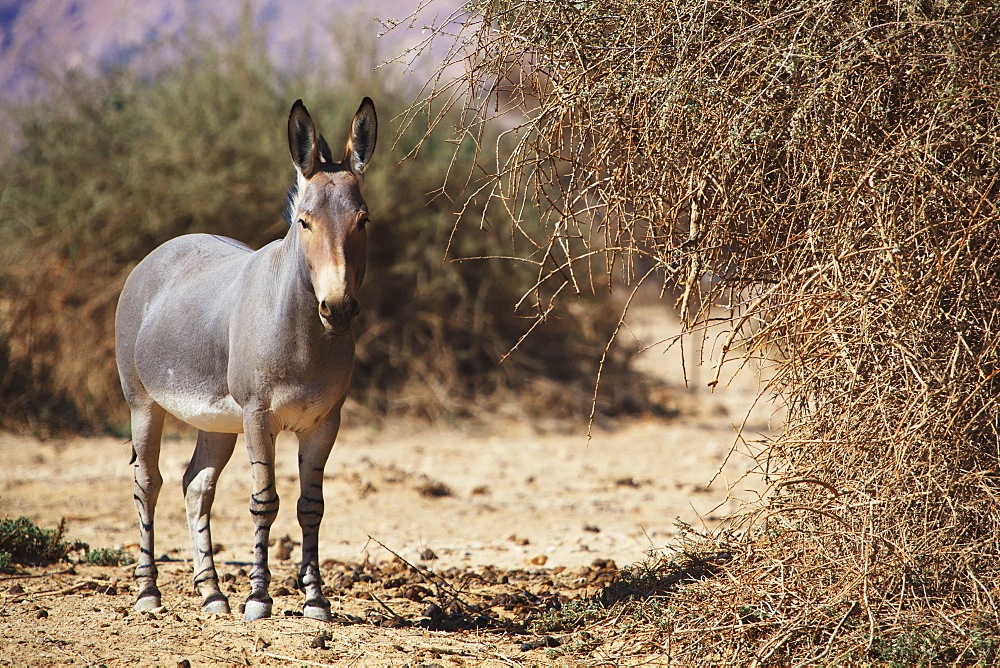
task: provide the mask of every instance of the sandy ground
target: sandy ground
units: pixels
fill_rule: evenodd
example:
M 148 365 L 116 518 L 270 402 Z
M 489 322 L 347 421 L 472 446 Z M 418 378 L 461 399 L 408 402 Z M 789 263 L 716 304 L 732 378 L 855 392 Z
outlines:
M 467 573 L 512 589 L 480 592 L 481 598 L 535 588 L 569 598 L 593 593 L 607 569 L 634 563 L 670 543 L 681 522 L 710 529 L 757 492 L 750 459 L 732 451 L 736 425 L 745 418 L 757 392 L 754 374 L 744 373 L 728 388 L 694 393 L 688 413 L 673 421 L 640 420 L 596 431 L 588 442 L 585 424 L 570 432 L 540 434 L 520 423 L 450 429 L 394 425 L 379 431 L 347 427 L 339 438 L 325 475 L 326 516 L 321 534 L 321 557 L 327 560 L 326 582 L 365 568 L 389 568 L 371 578 L 376 584 L 392 576 L 393 552 L 407 562 L 458 577 Z M 188 543 L 180 481 L 194 443 L 186 438 L 164 440 L 161 467 L 165 481 L 156 515 L 157 553 L 166 559 L 161 569 L 166 613 L 150 616 L 132 612 L 131 569 L 57 566 L 0 577 L 0 662 L 40 664 L 75 663 L 99 665 L 268 664 L 294 663 L 384 665 L 408 663 L 517 663 L 546 660 L 542 649 L 523 650 L 516 635 L 406 628 L 388 629 L 377 623 L 326 624 L 282 615 L 302 605 L 295 591 L 276 597 L 275 618 L 246 624 L 240 618 L 202 614 L 189 584 Z M 43 527 L 53 527 L 65 518 L 67 537 L 98 547 L 125 547 L 136 553 L 137 532 L 127 442 L 102 438 L 41 442 L 9 434 L 0 437 L 0 516 L 26 516 Z M 245 594 L 245 575 L 252 552 L 248 464 L 240 444 L 221 479 L 213 514 L 213 535 L 221 574 L 229 578 L 234 608 Z M 294 513 L 297 486 L 294 437 L 284 434 L 278 441 L 277 481 L 282 507 L 271 537 L 300 540 Z M 342 588 L 331 590 L 335 613 L 363 619 L 386 609 L 375 597 Z M 664 355 L 656 347 L 645 353 L 646 370 L 679 380 L 676 347 Z M 772 407 L 757 405 L 748 415 L 746 434 L 768 434 L 776 419 Z M 293 547 L 290 560 L 279 560 L 272 549 L 273 590 L 294 572 L 298 551 Z M 640 336 L 653 325 L 637 316 L 630 335 Z M 328 633 L 326 650 L 310 647 L 319 632 Z M 498 584 L 498 572 L 510 576 Z

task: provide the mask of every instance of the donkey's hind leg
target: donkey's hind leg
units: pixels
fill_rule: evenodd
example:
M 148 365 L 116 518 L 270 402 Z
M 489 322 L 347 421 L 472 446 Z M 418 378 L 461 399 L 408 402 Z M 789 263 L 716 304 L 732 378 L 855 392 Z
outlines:
M 199 432 L 195 451 L 183 477 L 183 485 L 188 524 L 191 538 L 194 573 L 194 585 L 203 598 L 202 608 L 205 612 L 224 613 L 228 614 L 230 610 L 228 599 L 220 590 L 213 557 L 210 523 L 211 507 L 214 500 L 218 476 L 231 457 L 237 438 L 236 434 Z
M 144 402 L 131 404 L 131 416 L 134 458 L 134 497 L 139 517 L 140 539 L 140 553 L 135 575 L 139 592 L 135 605 L 135 610 L 150 610 L 162 607 L 161 594 L 156 585 L 157 571 L 154 559 L 154 518 L 155 508 L 162 481 L 158 465 L 162 430 L 165 411 L 149 399 Z

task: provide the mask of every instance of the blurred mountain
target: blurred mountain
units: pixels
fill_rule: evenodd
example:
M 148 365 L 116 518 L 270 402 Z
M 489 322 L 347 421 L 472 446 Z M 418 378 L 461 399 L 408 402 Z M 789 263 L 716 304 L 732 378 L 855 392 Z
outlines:
M 195 30 L 202 35 L 234 33 L 246 18 L 263 34 L 275 63 L 307 61 L 321 67 L 338 67 L 333 42 L 336 34 L 383 33 L 386 28 L 373 18 L 408 23 L 419 3 L 409 0 L 298 0 L 290 3 L 277 0 L 224 0 L 216 3 L 193 0 L 0 0 L 0 102 L 22 102 L 43 94 L 68 73 L 75 71 L 91 72 L 149 57 L 150 46 L 163 45 L 156 57 L 168 61 L 171 44 L 183 49 L 183 36 Z M 422 40 L 421 26 L 441 21 L 459 4 L 454 0 L 437 0 L 422 8 L 412 22 L 416 30 L 392 30 L 378 42 L 378 59 L 386 61 Z M 143 67 L 157 67 L 157 63 L 143 62 Z

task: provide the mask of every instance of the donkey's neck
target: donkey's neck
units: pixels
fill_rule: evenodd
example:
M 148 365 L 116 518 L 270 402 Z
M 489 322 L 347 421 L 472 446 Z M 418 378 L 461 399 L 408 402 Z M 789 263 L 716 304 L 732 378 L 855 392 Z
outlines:
M 309 270 L 300 245 L 300 234 L 297 226 L 291 225 L 284 238 L 273 244 L 273 251 L 268 259 L 268 286 L 269 300 L 282 329 L 288 332 L 294 337 L 301 337 L 307 333 L 323 334 L 319 318 L 317 301 L 311 285 Z
M 316 318 L 318 304 L 312 286 L 308 266 L 301 245 L 301 231 L 297 222 L 298 211 L 307 182 L 302 173 L 296 169 L 295 178 L 287 193 L 285 216 L 288 228 L 285 236 L 279 243 L 272 261 L 277 301 L 289 310 L 295 312 L 285 314 L 293 317 Z

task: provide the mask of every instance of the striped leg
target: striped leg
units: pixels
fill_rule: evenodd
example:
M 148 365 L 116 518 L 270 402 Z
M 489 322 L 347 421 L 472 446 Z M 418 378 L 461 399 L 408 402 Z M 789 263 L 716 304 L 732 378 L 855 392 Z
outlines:
M 140 553 L 135 575 L 139 592 L 134 608 L 138 610 L 151 610 L 162 607 L 161 594 L 156 585 L 157 571 L 154 559 L 154 518 L 155 508 L 162 482 L 158 464 L 163 423 L 165 411 L 150 400 L 144 405 L 131 405 L 131 414 L 134 457 L 134 496 L 139 518 L 140 542 Z
M 273 602 L 268 592 L 271 577 L 268 565 L 268 549 L 269 533 L 279 507 L 279 500 L 275 484 L 274 463 L 275 438 L 277 433 L 268 411 L 257 411 L 247 410 L 244 419 L 244 433 L 251 465 L 252 487 L 250 510 L 255 527 L 254 546 L 254 564 L 250 575 L 251 591 L 245 604 L 244 619 L 250 621 L 271 616 Z
M 331 621 L 330 603 L 322 594 L 322 582 L 319 566 L 318 546 L 319 530 L 324 512 L 324 502 L 322 489 L 324 468 L 339 430 L 340 418 L 339 409 L 335 409 L 321 428 L 308 435 L 299 435 L 299 456 L 300 496 L 297 506 L 297 516 L 302 532 L 302 560 L 298 579 L 306 597 L 303 609 L 303 616 L 327 621 Z
M 183 485 L 188 522 L 191 538 L 194 572 L 194 586 L 203 598 L 202 608 L 205 612 L 230 613 L 229 601 L 220 590 L 214 562 L 210 525 L 211 507 L 214 500 L 217 478 L 233 453 L 237 435 L 199 431 L 196 448 L 183 478 Z

